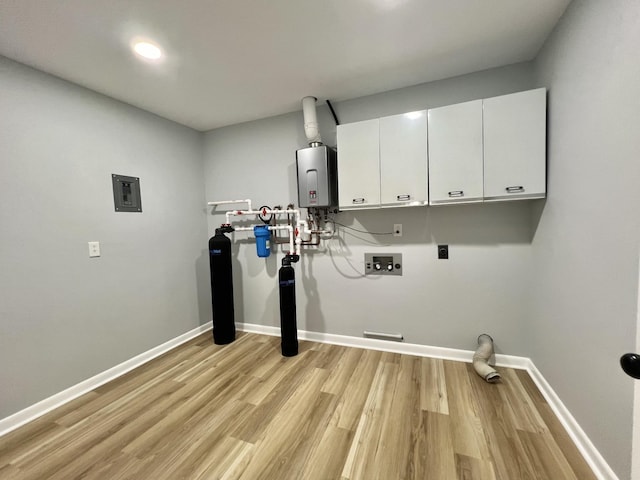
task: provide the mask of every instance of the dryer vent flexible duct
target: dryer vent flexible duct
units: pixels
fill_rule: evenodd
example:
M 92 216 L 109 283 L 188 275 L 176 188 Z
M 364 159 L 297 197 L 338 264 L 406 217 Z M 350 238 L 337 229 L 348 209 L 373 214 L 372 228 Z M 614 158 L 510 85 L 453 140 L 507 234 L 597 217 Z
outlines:
M 486 334 L 483 334 L 478 337 L 478 347 L 473 357 L 473 366 L 476 372 L 489 383 L 493 383 L 499 381 L 501 377 L 497 371 L 488 364 L 490 357 L 494 354 L 493 341 L 492 337 Z
M 305 134 L 309 143 L 309 146 L 317 146 L 322 145 L 317 118 L 316 109 L 316 104 L 317 98 L 310 96 L 302 98 L 302 102 L 304 121 L 304 126 Z

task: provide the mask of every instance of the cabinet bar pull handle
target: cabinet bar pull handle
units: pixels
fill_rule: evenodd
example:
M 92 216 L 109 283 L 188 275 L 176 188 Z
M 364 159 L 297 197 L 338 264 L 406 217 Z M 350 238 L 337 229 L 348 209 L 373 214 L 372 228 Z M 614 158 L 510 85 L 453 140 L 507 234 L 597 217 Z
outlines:
M 506 187 L 506 192 L 509 193 L 515 193 L 524 192 L 524 187 L 522 186 L 509 186 L 511 187 Z
M 464 192 L 461 190 L 459 191 L 452 191 L 448 192 L 448 196 L 451 197 L 462 197 L 464 196 Z
M 397 201 L 409 201 L 411 197 L 410 194 L 404 194 L 402 195 L 398 195 L 397 197 Z
M 365 203 L 365 198 L 354 198 L 352 201 L 353 204 L 361 204 Z

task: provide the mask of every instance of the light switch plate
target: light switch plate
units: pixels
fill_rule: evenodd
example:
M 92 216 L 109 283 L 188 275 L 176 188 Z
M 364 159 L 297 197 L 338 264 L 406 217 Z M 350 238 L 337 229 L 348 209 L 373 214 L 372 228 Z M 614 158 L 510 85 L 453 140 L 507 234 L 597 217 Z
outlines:
M 95 257 L 100 257 L 100 243 L 96 241 L 92 241 L 94 242 L 88 242 L 89 252 L 89 256 L 90 258 Z

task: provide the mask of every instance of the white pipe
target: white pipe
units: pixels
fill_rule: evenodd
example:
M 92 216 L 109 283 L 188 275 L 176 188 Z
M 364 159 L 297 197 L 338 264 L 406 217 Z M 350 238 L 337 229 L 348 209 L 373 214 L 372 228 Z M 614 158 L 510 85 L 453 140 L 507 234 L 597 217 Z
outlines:
M 209 206 L 238 203 L 247 203 L 249 208 L 246 210 L 233 210 L 225 212 L 226 220 L 226 224 L 231 225 L 231 216 L 253 215 L 257 216 L 262 215 L 294 215 L 293 225 L 281 225 L 269 226 L 269 230 L 288 230 L 289 234 L 290 252 L 300 256 L 300 247 L 302 243 L 299 233 L 302 222 L 306 225 L 306 221 L 300 219 L 300 211 L 296 209 L 274 209 L 264 208 L 260 210 L 252 210 L 250 198 L 245 200 L 229 200 L 213 202 L 208 202 Z M 246 231 L 253 230 L 253 226 L 247 227 L 233 227 L 237 231 Z M 311 234 L 308 226 L 301 231 Z M 295 236 L 294 233 L 294 225 L 295 227 Z
M 488 382 L 492 383 L 499 381 L 501 377 L 497 371 L 487 363 L 494 352 L 493 345 L 493 340 L 488 334 L 483 334 L 478 337 L 478 347 L 473 357 L 473 367 L 478 374 Z
M 295 247 L 294 254 L 299 255 L 300 255 L 300 251 L 302 242 L 302 238 L 299 236 L 298 235 L 295 239 Z
M 226 223 L 230 224 L 230 216 L 253 215 L 268 215 L 272 214 L 279 215 L 294 215 L 294 219 L 296 222 L 300 215 L 300 211 L 296 209 L 274 210 L 265 208 L 261 210 L 237 210 L 227 211 L 225 215 L 227 219 Z
M 230 215 L 267 215 L 271 214 L 282 215 L 287 214 L 292 215 L 299 216 L 300 212 L 296 209 L 288 209 L 282 210 L 280 209 L 276 210 L 265 208 L 261 210 L 233 210 L 226 212 Z
M 214 206 L 228 204 L 247 203 L 248 207 L 248 210 L 251 210 L 252 208 L 250 199 L 245 199 L 243 200 L 229 200 L 210 202 L 207 203 L 208 206 Z
M 289 234 L 289 242 L 290 252 L 288 253 L 292 253 L 299 254 L 298 248 L 294 245 L 294 230 L 293 226 L 289 225 L 277 225 L 275 226 L 271 226 L 270 225 L 269 230 L 288 230 Z
M 321 137 L 319 133 L 316 110 L 316 98 L 312 96 L 307 96 L 302 99 L 302 102 L 305 134 L 310 145 L 311 143 L 317 142 L 321 142 Z
M 306 220 L 298 220 L 297 225 L 299 232 L 299 234 L 303 241 L 307 241 L 311 239 L 311 236 L 312 232 L 309 228 L 308 223 Z

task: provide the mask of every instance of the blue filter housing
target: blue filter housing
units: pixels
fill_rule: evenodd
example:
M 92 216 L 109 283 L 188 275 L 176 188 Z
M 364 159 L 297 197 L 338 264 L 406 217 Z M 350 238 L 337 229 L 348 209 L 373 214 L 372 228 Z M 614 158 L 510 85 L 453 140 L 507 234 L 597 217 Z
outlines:
M 257 253 L 258 257 L 269 257 L 270 253 L 270 248 L 269 244 L 270 232 L 267 225 L 262 226 L 254 226 L 254 234 L 256 238 L 256 243 Z

